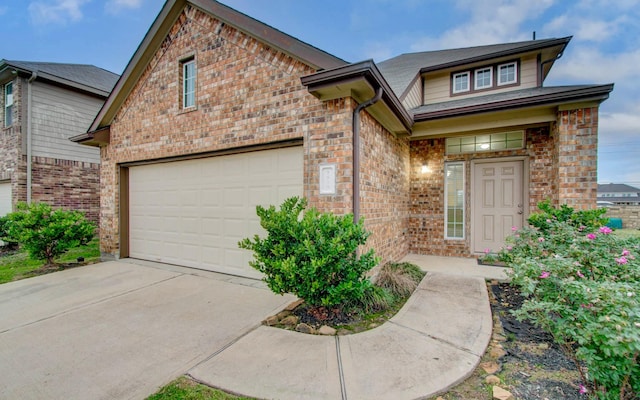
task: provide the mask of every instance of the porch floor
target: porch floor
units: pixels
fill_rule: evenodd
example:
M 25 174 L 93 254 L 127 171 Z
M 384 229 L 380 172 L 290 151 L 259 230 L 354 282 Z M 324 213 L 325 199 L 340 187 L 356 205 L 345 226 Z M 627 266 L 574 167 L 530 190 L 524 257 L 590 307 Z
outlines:
M 401 260 L 401 262 L 409 262 L 418 265 L 422 270 L 426 271 L 468 276 L 479 277 L 489 280 L 508 281 L 507 272 L 510 268 L 482 265 L 478 265 L 475 258 L 450 257 L 430 255 L 414 254 L 410 253 Z

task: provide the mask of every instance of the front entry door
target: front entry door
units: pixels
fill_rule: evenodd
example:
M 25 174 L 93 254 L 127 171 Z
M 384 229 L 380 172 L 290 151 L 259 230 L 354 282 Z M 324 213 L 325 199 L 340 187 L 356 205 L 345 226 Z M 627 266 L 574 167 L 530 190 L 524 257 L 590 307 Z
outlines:
M 472 228 L 474 252 L 478 253 L 490 250 L 496 253 L 504 244 L 504 239 L 512 233 L 512 227 L 522 228 L 524 222 L 523 169 L 523 161 L 507 161 L 505 162 L 475 163 L 473 170 L 474 190 L 472 195 L 473 207 Z

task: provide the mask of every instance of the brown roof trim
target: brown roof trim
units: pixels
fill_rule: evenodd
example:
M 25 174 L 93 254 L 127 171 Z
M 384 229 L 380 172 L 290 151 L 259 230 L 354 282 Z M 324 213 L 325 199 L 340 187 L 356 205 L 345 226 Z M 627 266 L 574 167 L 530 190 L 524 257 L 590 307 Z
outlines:
M 485 103 L 462 107 L 446 109 L 430 112 L 414 113 L 413 118 L 416 123 L 426 121 L 458 116 L 503 110 L 509 109 L 513 109 L 557 103 L 559 104 L 574 101 L 597 101 L 601 102 L 607 99 L 614 86 L 613 84 L 605 84 L 576 89 L 569 91 L 520 98 L 502 101 Z
M 125 100 L 135 84 L 145 69 L 146 63 L 155 53 L 164 39 L 165 35 L 173 25 L 186 5 L 190 3 L 207 13 L 275 48 L 280 50 L 316 69 L 327 69 L 346 64 L 344 60 L 329 54 L 233 9 L 213 0 L 167 0 L 165 4 L 152 24 L 138 47 L 134 53 L 117 83 L 88 130 L 90 132 L 110 124 L 120 106 Z
M 106 126 L 97 130 L 70 137 L 69 140 L 76 143 L 91 146 L 98 147 L 110 144 L 110 126 Z
M 446 63 L 431 66 L 420 69 L 420 74 L 422 74 L 448 68 L 451 68 L 472 63 L 485 61 L 497 58 L 511 56 L 531 51 L 534 51 L 561 45 L 562 47 L 558 53 L 562 53 L 572 38 L 572 36 L 562 38 L 545 40 L 519 47 L 501 51 L 484 54 L 479 56 L 462 59 Z
M 346 83 L 358 78 L 364 78 L 376 92 L 377 88 L 383 88 L 382 99 L 398 118 L 410 133 L 413 122 L 411 115 L 405 108 L 390 87 L 380 72 L 373 60 L 367 60 L 357 63 L 355 63 L 329 70 L 322 71 L 301 78 L 302 84 L 306 86 L 310 92 L 319 87 L 323 87 L 332 84 Z

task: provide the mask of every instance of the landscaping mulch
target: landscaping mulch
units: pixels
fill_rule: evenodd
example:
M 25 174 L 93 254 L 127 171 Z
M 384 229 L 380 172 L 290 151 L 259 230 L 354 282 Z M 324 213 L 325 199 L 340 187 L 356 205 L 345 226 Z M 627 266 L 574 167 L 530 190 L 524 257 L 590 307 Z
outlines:
M 519 308 L 524 300 L 517 288 L 505 283 L 489 285 L 493 296 L 491 304 L 493 314 L 499 318 L 502 328 L 507 339 L 502 345 L 507 354 L 501 360 L 502 368 L 510 390 L 516 399 L 523 400 L 547 400 L 558 399 L 575 400 L 586 399 L 586 396 L 579 393 L 580 377 L 575 363 L 565 355 L 559 347 L 554 343 L 551 335 L 525 321 L 518 321 L 510 312 Z

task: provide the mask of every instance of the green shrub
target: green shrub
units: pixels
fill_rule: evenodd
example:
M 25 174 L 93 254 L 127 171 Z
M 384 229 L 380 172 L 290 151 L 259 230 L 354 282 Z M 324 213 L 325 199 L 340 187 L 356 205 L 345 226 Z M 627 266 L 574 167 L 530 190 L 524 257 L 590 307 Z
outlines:
M 18 245 L 17 241 L 13 238 L 9 236 L 9 228 L 10 222 L 8 216 L 2 216 L 0 219 L 0 241 L 4 242 L 3 246 L 9 248 L 14 248 Z
M 352 215 L 337 216 L 330 213 L 321 213 L 312 208 L 301 214 L 306 207 L 306 200 L 293 197 L 284 201 L 279 210 L 272 206 L 268 208 L 257 206 L 257 213 L 267 234 L 264 239 L 255 234 L 254 239 L 246 238 L 238 243 L 241 248 L 253 251 L 254 257 L 251 266 L 264 274 L 264 280 L 272 291 L 279 294 L 292 293 L 313 306 L 333 306 L 360 299 L 372 285 L 365 275 L 378 261 L 372 249 L 358 257 L 356 251 L 359 246 L 365 244 L 369 234 L 364 228 L 362 220 L 354 224 Z
M 405 297 L 410 295 L 415 290 L 425 274 L 418 266 L 410 263 L 388 263 L 381 267 L 376 280 L 376 285 L 389 290 L 391 294 L 397 297 Z
M 45 260 L 47 265 L 54 265 L 53 259 L 72 248 L 88 243 L 94 237 L 95 225 L 91 222 L 87 221 L 81 212 L 58 209 L 53 210 L 50 205 L 43 203 L 18 203 L 16 212 L 8 214 L 8 236 L 19 243 L 29 254 L 32 259 Z
M 599 209 L 575 211 L 573 208 L 563 204 L 558 208 L 554 208 L 549 200 L 545 200 L 537 204 L 540 212 L 532 214 L 528 219 L 529 225 L 544 232 L 550 229 L 553 222 L 565 222 L 574 227 L 586 230 L 593 230 L 605 225 L 609 219 L 602 216 L 606 213 L 606 209 L 601 208 Z
M 547 214 L 555 215 L 537 226 L 524 228 L 509 238 L 507 248 L 500 253 L 501 259 L 507 260 L 513 271 L 511 278 L 513 284 L 519 286 L 526 299 L 516 314 L 518 318 L 530 320 L 550 332 L 556 341 L 574 360 L 591 390 L 592 396 L 601 399 L 637 399 L 640 393 L 640 238 L 624 239 L 611 234 L 611 229 L 596 224 L 598 213 L 576 212 L 566 206 L 561 209 Z

